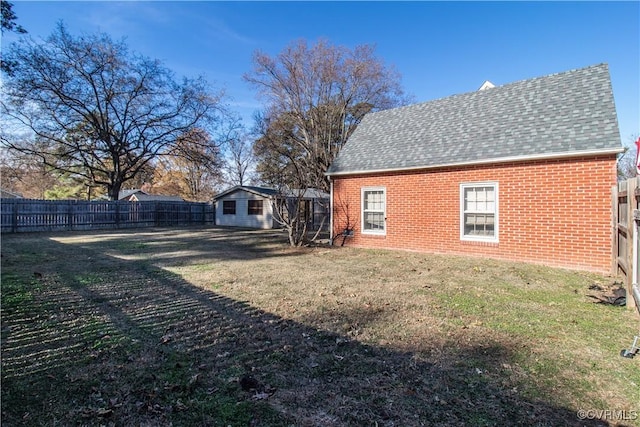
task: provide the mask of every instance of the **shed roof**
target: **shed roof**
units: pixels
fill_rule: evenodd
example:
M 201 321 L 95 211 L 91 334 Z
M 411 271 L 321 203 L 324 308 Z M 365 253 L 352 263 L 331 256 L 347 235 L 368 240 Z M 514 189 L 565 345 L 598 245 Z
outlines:
M 326 174 L 333 175 L 395 171 L 461 165 L 622 152 L 616 113 L 608 67 L 605 63 L 593 66 L 521 81 L 422 103 L 367 114 L 330 167 Z
M 318 189 L 312 188 L 303 189 L 285 190 L 280 191 L 276 189 L 268 187 L 244 186 L 235 186 L 227 190 L 218 194 L 214 198 L 214 200 L 218 200 L 228 195 L 238 191 L 244 191 L 268 198 L 284 195 L 287 197 L 301 197 L 306 199 L 329 198 L 329 194 Z
M 222 192 L 214 196 L 213 200 L 218 200 L 230 194 L 234 193 L 238 191 L 244 191 L 267 198 L 269 198 L 278 194 L 277 190 L 272 188 L 267 187 L 247 186 L 241 186 L 237 185 Z

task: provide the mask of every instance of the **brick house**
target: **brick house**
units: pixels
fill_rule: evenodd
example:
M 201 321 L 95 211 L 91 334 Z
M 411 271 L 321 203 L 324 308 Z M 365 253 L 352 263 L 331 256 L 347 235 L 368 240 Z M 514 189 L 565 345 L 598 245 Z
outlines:
M 332 218 L 331 229 L 334 243 L 361 247 L 399 249 L 438 253 L 481 256 L 610 273 L 612 260 L 612 187 L 616 182 L 616 156 L 622 151 L 608 67 L 602 64 L 498 86 L 486 82 L 480 90 L 423 103 L 367 114 L 326 173 L 331 181 Z

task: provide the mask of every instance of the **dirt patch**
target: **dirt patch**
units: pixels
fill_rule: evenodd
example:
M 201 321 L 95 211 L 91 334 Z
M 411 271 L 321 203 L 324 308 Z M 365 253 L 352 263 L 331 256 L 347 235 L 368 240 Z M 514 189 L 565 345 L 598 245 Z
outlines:
M 612 283 L 608 283 L 604 285 L 595 283 L 588 287 L 589 291 L 587 295 L 589 297 L 596 303 L 605 304 L 609 304 L 622 307 L 626 306 L 627 300 L 626 301 L 627 296 L 626 289 L 622 282 L 614 281 Z

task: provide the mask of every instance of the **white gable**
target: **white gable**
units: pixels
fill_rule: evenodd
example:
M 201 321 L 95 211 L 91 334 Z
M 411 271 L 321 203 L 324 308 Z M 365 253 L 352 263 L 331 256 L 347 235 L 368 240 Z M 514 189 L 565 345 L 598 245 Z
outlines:
M 493 83 L 487 80 L 482 85 L 478 90 L 480 91 L 492 88 L 496 87 L 495 86 Z

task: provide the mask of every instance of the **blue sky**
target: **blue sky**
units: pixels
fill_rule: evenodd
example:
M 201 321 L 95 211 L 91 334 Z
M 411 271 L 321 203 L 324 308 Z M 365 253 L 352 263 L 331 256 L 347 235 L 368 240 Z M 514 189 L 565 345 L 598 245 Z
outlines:
M 215 86 L 225 88 L 231 99 L 231 105 L 244 119 L 246 125 L 251 126 L 252 113 L 262 107 L 253 90 L 242 79 L 242 75 L 252 69 L 252 53 L 259 49 L 274 56 L 292 41 L 303 38 L 313 42 L 323 37 L 335 44 L 353 47 L 359 44 L 374 44 L 379 58 L 400 72 L 404 89 L 417 103 L 475 90 L 487 79 L 498 85 L 605 62 L 609 64 L 623 144 L 630 145 L 632 135 L 640 135 L 640 2 L 323 2 L 224 2 L 204 1 L 192 2 L 170 1 L 122 2 L 105 1 L 45 2 L 15 0 L 13 5 L 20 24 L 35 38 L 43 38 L 50 34 L 60 19 L 73 34 L 105 32 L 117 40 L 124 37 L 131 50 L 160 60 L 179 75 L 194 76 L 202 74 Z M 16 38 L 13 34 L 4 34 L 2 46 Z

